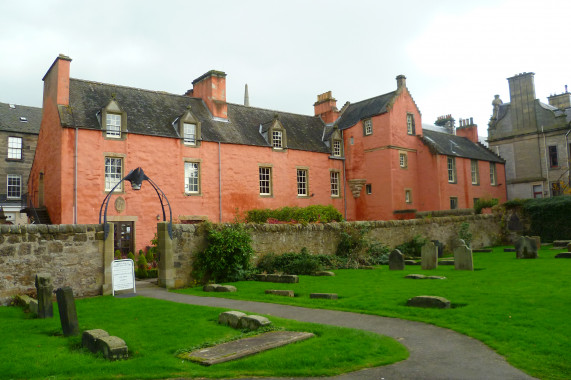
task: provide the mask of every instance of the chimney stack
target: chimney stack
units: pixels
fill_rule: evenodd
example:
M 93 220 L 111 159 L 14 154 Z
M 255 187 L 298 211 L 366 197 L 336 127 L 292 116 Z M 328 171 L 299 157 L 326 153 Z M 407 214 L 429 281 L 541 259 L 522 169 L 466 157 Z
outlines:
M 47 96 L 53 97 L 58 105 L 69 105 L 69 94 L 70 72 L 70 64 L 72 59 L 62 54 L 59 54 L 43 78 L 44 84 L 44 104 L 45 104 Z
M 459 119 L 459 126 L 456 130 L 456 135 L 459 136 L 464 137 L 475 143 L 478 143 L 478 138 L 477 125 L 473 123 L 473 116 L 468 119 Z
M 226 86 L 226 73 L 221 71 L 211 70 L 192 82 L 193 86 L 193 89 L 188 91 L 185 95 L 195 97 L 201 98 L 206 104 L 213 116 L 218 118 L 227 119 Z
M 405 76 L 401 74 L 396 77 L 397 83 L 397 89 L 403 88 L 406 87 L 406 78 Z
M 537 130 L 537 122 L 535 110 L 535 100 L 534 73 L 521 73 L 508 79 L 510 95 L 510 100 L 512 116 L 513 126 L 515 130 Z
M 250 107 L 249 99 L 248 86 L 249 85 L 245 84 L 245 88 L 244 101 L 244 106 Z
M 332 98 L 332 93 L 333 92 L 329 91 L 324 93 L 317 96 L 317 101 L 314 105 L 314 110 L 315 116 L 320 116 L 325 123 L 328 124 L 333 123 L 339 116 L 339 112 L 336 106 L 336 99 Z

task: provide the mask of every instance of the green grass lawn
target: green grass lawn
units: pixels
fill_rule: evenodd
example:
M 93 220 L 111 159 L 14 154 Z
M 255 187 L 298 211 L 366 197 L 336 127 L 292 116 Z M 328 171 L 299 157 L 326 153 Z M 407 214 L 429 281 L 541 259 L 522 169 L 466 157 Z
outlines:
M 81 330 L 100 328 L 125 340 L 129 348 L 131 358 L 122 361 L 110 362 L 81 348 L 81 337 L 63 337 L 56 303 L 53 319 L 34 319 L 19 308 L 13 307 L 0 307 L 0 320 L 3 326 L 0 347 L 0 379 L 150 379 L 190 377 L 291 376 L 318 376 L 333 375 L 367 367 L 384 365 L 405 359 L 408 355 L 406 348 L 392 339 L 357 330 L 297 322 L 273 317 L 269 317 L 274 326 L 289 330 L 313 332 L 317 336 L 308 340 L 271 350 L 239 360 L 206 367 L 176 358 L 176 352 L 209 342 L 226 341 L 242 332 L 217 324 L 218 316 L 222 309 L 186 305 L 140 297 L 118 299 L 108 296 L 77 300 L 76 305 Z
M 421 321 L 448 328 L 466 334 L 482 341 L 502 355 L 513 365 L 533 376 L 543 379 L 571 379 L 571 324 L 571 259 L 554 259 L 555 254 L 564 250 L 554 251 L 544 246 L 539 252 L 539 258 L 535 260 L 517 260 L 513 252 L 503 252 L 503 247 L 497 247 L 490 253 L 474 253 L 475 272 L 455 271 L 453 266 L 440 266 L 436 270 L 424 271 L 418 266 L 407 266 L 404 271 L 389 271 L 386 265 L 373 270 L 336 270 L 336 277 L 323 277 L 301 276 L 299 284 L 283 284 L 248 281 L 233 283 L 238 289 L 238 293 L 203 293 L 200 288 L 183 289 L 178 292 L 194 295 L 212 296 L 296 305 L 300 306 L 351 311 Z M 431 309 L 413 308 L 405 306 L 407 299 L 421 295 L 443 296 L 453 303 L 453 309 Z M 264 294 L 265 289 L 293 289 L 296 294 L 295 299 Z M 446 276 L 447 280 L 415 280 L 403 278 L 410 273 Z M 337 293 L 339 300 L 314 300 L 309 298 L 309 294 L 314 292 Z

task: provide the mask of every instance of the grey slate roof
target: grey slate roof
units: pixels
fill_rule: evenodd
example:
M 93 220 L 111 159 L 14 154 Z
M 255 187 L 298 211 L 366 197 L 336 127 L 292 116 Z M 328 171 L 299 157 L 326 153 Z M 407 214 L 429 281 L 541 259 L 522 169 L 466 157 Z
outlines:
M 460 157 L 485 161 L 501 163 L 504 163 L 505 161 L 481 144 L 474 143 L 468 139 L 463 137 L 435 131 L 424 129 L 420 140 L 431 149 L 431 151 L 444 155 Z
M 75 79 L 70 79 L 70 107 L 60 106 L 60 118 L 63 126 L 102 130 L 97 114 L 114 98 L 123 111 L 127 113 L 127 133 L 176 138 L 181 138 L 172 123 L 189 109 L 201 123 L 202 140 L 206 141 L 261 146 L 270 146 L 259 131 L 260 125 L 271 122 L 277 113 L 279 120 L 286 130 L 288 148 L 302 150 L 328 153 L 329 149 L 322 140 L 324 124 L 319 117 L 295 114 L 228 103 L 228 121 L 213 119 L 202 99 L 185 96 Z
M 337 124 L 341 130 L 346 129 L 354 125 L 361 120 L 380 114 L 387 112 L 387 106 L 396 94 L 396 91 L 388 93 L 358 102 L 350 104 L 346 110 L 342 114 L 340 119 Z
M 0 131 L 15 132 L 29 134 L 39 134 L 42 115 L 42 109 L 40 108 L 17 105 L 13 108 L 10 108 L 10 104 L 0 103 Z M 19 117 L 25 117 L 27 121 L 21 121 Z

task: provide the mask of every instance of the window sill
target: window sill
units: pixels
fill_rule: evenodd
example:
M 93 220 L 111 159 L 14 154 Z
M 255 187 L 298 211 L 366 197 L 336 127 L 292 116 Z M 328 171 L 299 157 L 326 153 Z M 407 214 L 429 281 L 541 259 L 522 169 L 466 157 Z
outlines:
M 260 197 L 265 198 L 271 198 L 274 196 L 271 194 L 259 194 Z
M 187 196 L 191 196 L 189 197 L 196 196 L 202 196 L 202 193 L 199 192 L 195 193 L 185 192 L 184 195 Z
M 10 162 L 24 162 L 24 159 L 22 158 L 19 159 L 15 158 L 6 158 L 5 161 Z

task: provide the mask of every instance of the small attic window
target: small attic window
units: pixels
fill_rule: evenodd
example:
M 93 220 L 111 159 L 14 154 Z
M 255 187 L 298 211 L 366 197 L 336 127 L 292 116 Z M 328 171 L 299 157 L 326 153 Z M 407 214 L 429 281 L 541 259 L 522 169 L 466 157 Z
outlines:
M 18 119 L 22 122 L 27 122 L 28 121 L 26 117 L 21 117 Z

